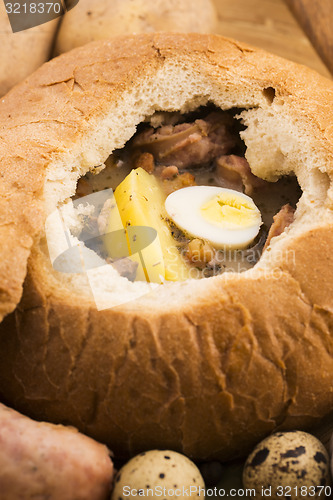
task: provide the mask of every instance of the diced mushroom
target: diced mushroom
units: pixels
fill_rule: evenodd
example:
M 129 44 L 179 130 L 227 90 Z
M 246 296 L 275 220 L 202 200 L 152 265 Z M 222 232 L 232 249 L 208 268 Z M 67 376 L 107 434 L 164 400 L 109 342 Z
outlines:
M 179 171 L 177 167 L 175 166 L 166 166 L 168 167 L 164 167 L 161 172 L 161 178 L 164 179 L 172 179 L 176 177 L 179 173 Z
M 151 153 L 147 152 L 140 154 L 136 160 L 135 161 L 135 168 L 142 168 L 147 172 L 150 174 L 154 172 L 155 166 L 154 157 Z

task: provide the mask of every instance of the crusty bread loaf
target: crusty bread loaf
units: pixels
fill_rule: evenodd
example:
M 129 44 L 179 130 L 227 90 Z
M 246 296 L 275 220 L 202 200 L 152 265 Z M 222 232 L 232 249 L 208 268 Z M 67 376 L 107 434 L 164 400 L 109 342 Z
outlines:
M 24 234 L 25 241 L 18 246 L 17 257 L 1 248 L 0 276 L 4 299 L 14 296 L 8 290 L 10 274 L 16 282 L 16 298 L 30 243 L 34 240 L 22 299 L 15 313 L 5 319 L 0 332 L 0 393 L 6 402 L 34 417 L 55 422 L 69 423 L 110 446 L 118 455 L 124 456 L 149 448 L 172 448 L 199 459 L 215 458 L 226 459 L 242 454 L 274 429 L 307 428 L 333 409 L 332 304 L 333 257 L 332 208 L 333 140 L 332 82 L 305 68 L 243 44 L 217 36 L 163 34 L 122 37 L 81 47 L 49 62 L 0 102 L 1 150 L 1 175 L 13 197 L 6 212 L 11 218 L 9 227 L 1 226 L 2 235 L 13 244 Z M 242 133 L 250 166 L 255 174 L 270 181 L 294 171 L 303 191 L 293 224 L 282 234 L 274 239 L 254 269 L 241 274 L 224 274 L 212 278 L 159 285 L 152 289 L 145 283 L 130 283 L 126 279 L 97 269 L 93 278 L 109 305 L 123 296 L 127 303 L 98 312 L 86 276 L 62 274 L 52 269 L 42 227 L 47 215 L 75 192 L 77 179 L 91 168 L 102 164 L 114 149 L 123 147 L 134 133 L 137 125 L 156 110 L 191 110 L 210 102 L 223 109 L 235 107 L 246 109 L 241 114 L 246 129 Z M 136 299 L 139 286 L 147 293 Z
M 181 0 L 94 0 L 93 4 L 90 0 L 80 0 L 79 4 L 72 10 L 66 13 L 62 20 L 56 42 L 55 51 L 57 55 L 95 40 L 106 39 L 114 35 L 137 33 L 147 33 L 164 31 L 209 33 L 214 31 L 217 20 L 215 8 L 212 0 Z
M 0 97 L 7 92 L 16 84 L 29 75 L 50 58 L 52 50 L 53 40 L 57 29 L 59 18 L 47 23 L 24 31 L 13 33 L 10 24 L 6 11 L 4 3 L 0 2 L 0 45 L 1 49 L 0 70 Z

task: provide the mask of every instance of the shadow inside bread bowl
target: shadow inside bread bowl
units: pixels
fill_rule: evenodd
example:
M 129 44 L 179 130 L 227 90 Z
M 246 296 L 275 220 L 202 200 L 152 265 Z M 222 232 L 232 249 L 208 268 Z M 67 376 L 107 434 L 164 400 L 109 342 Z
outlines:
M 253 199 L 264 217 L 268 200 L 273 205 L 269 220 L 286 201 L 298 206 L 290 225 L 271 241 L 253 267 L 241 273 L 229 272 L 196 279 L 157 283 L 131 280 L 111 265 L 90 269 L 88 273 L 62 273 L 53 269 L 48 250 L 60 241 L 59 233 L 41 227 L 30 256 L 23 297 L 15 313 L 3 322 L 0 340 L 0 392 L 5 401 L 35 418 L 70 424 L 110 446 L 118 456 L 127 456 L 149 448 L 171 448 L 200 460 L 213 459 L 227 460 L 244 454 L 263 437 L 277 429 L 308 428 L 332 409 L 333 401 L 329 389 L 333 372 L 331 327 L 332 236 L 328 228 L 332 222 L 330 190 L 332 143 L 323 130 L 328 111 L 319 96 L 332 94 L 331 83 L 304 68 L 239 43 L 218 37 L 187 35 L 156 35 L 122 38 L 81 48 L 53 60 L 16 91 L 30 102 L 25 118 L 13 117 L 19 151 L 24 139 L 33 139 L 36 155 L 41 155 L 40 141 L 48 151 L 40 204 L 44 222 L 62 206 L 73 206 L 86 185 L 85 197 L 93 193 L 92 183 L 102 179 L 103 189 L 117 189 L 113 182 L 105 185 L 106 176 L 115 168 L 122 184 L 133 169 L 142 168 L 146 176 L 159 175 L 160 184 L 172 189 L 181 176 L 187 182 L 214 177 L 217 171 L 229 173 L 228 182 L 241 182 L 240 194 L 251 175 L 265 184 L 253 189 Z M 161 126 L 166 134 L 185 133 L 191 126 L 198 142 L 210 137 L 211 114 L 218 113 L 217 129 L 227 121 L 236 132 L 236 140 L 229 149 L 211 158 L 205 167 L 177 165 L 174 155 L 167 165 L 152 152 L 150 140 Z M 245 156 L 250 168 L 248 175 L 230 175 L 230 156 Z M 120 149 L 137 141 L 140 152 L 129 159 Z M 143 153 L 152 165 L 152 154 L 154 170 L 150 173 L 141 166 Z M 69 209 L 67 227 L 77 228 L 77 219 Z M 4 106 L 12 109 L 15 92 L 8 96 Z M 73 237 L 83 240 L 83 225 Z M 90 211 L 80 213 L 88 217 L 88 227 L 93 223 Z M 189 260 L 188 240 L 182 257 Z M 108 217 L 106 226 L 102 235 L 111 231 Z M 307 82 L 317 83 L 309 92 Z M 99 175 L 87 174 L 97 168 Z M 205 260 L 199 272 L 207 269 Z

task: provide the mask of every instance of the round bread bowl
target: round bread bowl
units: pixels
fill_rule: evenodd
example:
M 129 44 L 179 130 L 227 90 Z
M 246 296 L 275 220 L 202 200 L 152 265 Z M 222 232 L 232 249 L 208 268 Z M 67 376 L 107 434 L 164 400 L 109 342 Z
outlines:
M 28 247 L 33 242 L 21 301 L 15 312 L 3 321 L 0 334 L 0 395 L 5 402 L 34 418 L 69 424 L 105 443 L 120 457 L 153 448 L 170 448 L 198 459 L 228 459 L 244 454 L 258 441 L 276 429 L 308 429 L 333 409 L 332 304 L 333 257 L 332 212 L 333 134 L 332 123 L 333 83 L 308 69 L 243 44 L 217 36 L 163 34 L 132 36 L 90 44 L 50 61 L 1 101 L 2 175 L 13 192 L 31 193 L 27 207 L 34 223 L 22 225 L 23 212 L 11 204 L 15 238 L 22 234 L 27 238 L 19 262 L 12 252 L 2 251 L 2 265 L 21 278 Z M 136 285 L 114 277 L 109 283 L 98 270 L 95 277 L 101 295 L 122 296 L 124 304 L 98 311 L 86 277 L 59 273 L 53 269 L 46 248 L 44 222 L 61 202 L 74 194 L 78 178 L 104 161 L 114 149 L 123 147 L 134 133 L 138 124 L 157 110 L 187 112 L 211 102 L 222 109 L 241 108 L 247 159 L 254 174 L 271 181 L 294 172 L 303 191 L 292 226 L 272 242 L 254 269 L 240 274 L 229 273 L 206 279 L 164 284 L 151 290 L 148 284 Z M 17 158 L 21 161 L 16 170 L 9 167 Z

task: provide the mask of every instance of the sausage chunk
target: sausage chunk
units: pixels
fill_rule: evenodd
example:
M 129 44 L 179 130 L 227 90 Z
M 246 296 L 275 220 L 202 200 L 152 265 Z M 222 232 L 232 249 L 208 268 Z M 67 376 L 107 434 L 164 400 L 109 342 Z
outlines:
M 245 158 L 234 155 L 225 155 L 218 158 L 216 164 L 217 177 L 235 184 L 240 191 L 244 185 L 244 190 L 247 195 L 252 195 L 254 189 L 267 185 L 267 182 L 259 178 L 253 174 L 247 161 Z
M 193 122 L 174 125 L 165 125 L 155 129 L 149 128 L 137 135 L 132 143 L 132 148 L 136 151 L 147 152 L 151 153 L 156 161 L 165 166 L 175 166 L 181 169 L 185 169 L 208 164 L 216 157 L 227 154 L 237 145 L 237 137 L 232 132 L 233 119 L 230 116 L 222 112 L 213 112 L 203 119 L 198 119 Z
M 0 498 L 6 500 L 106 500 L 109 496 L 113 471 L 113 465 L 106 447 L 79 433 L 76 429 L 52 424 L 36 422 L 0 404 Z

